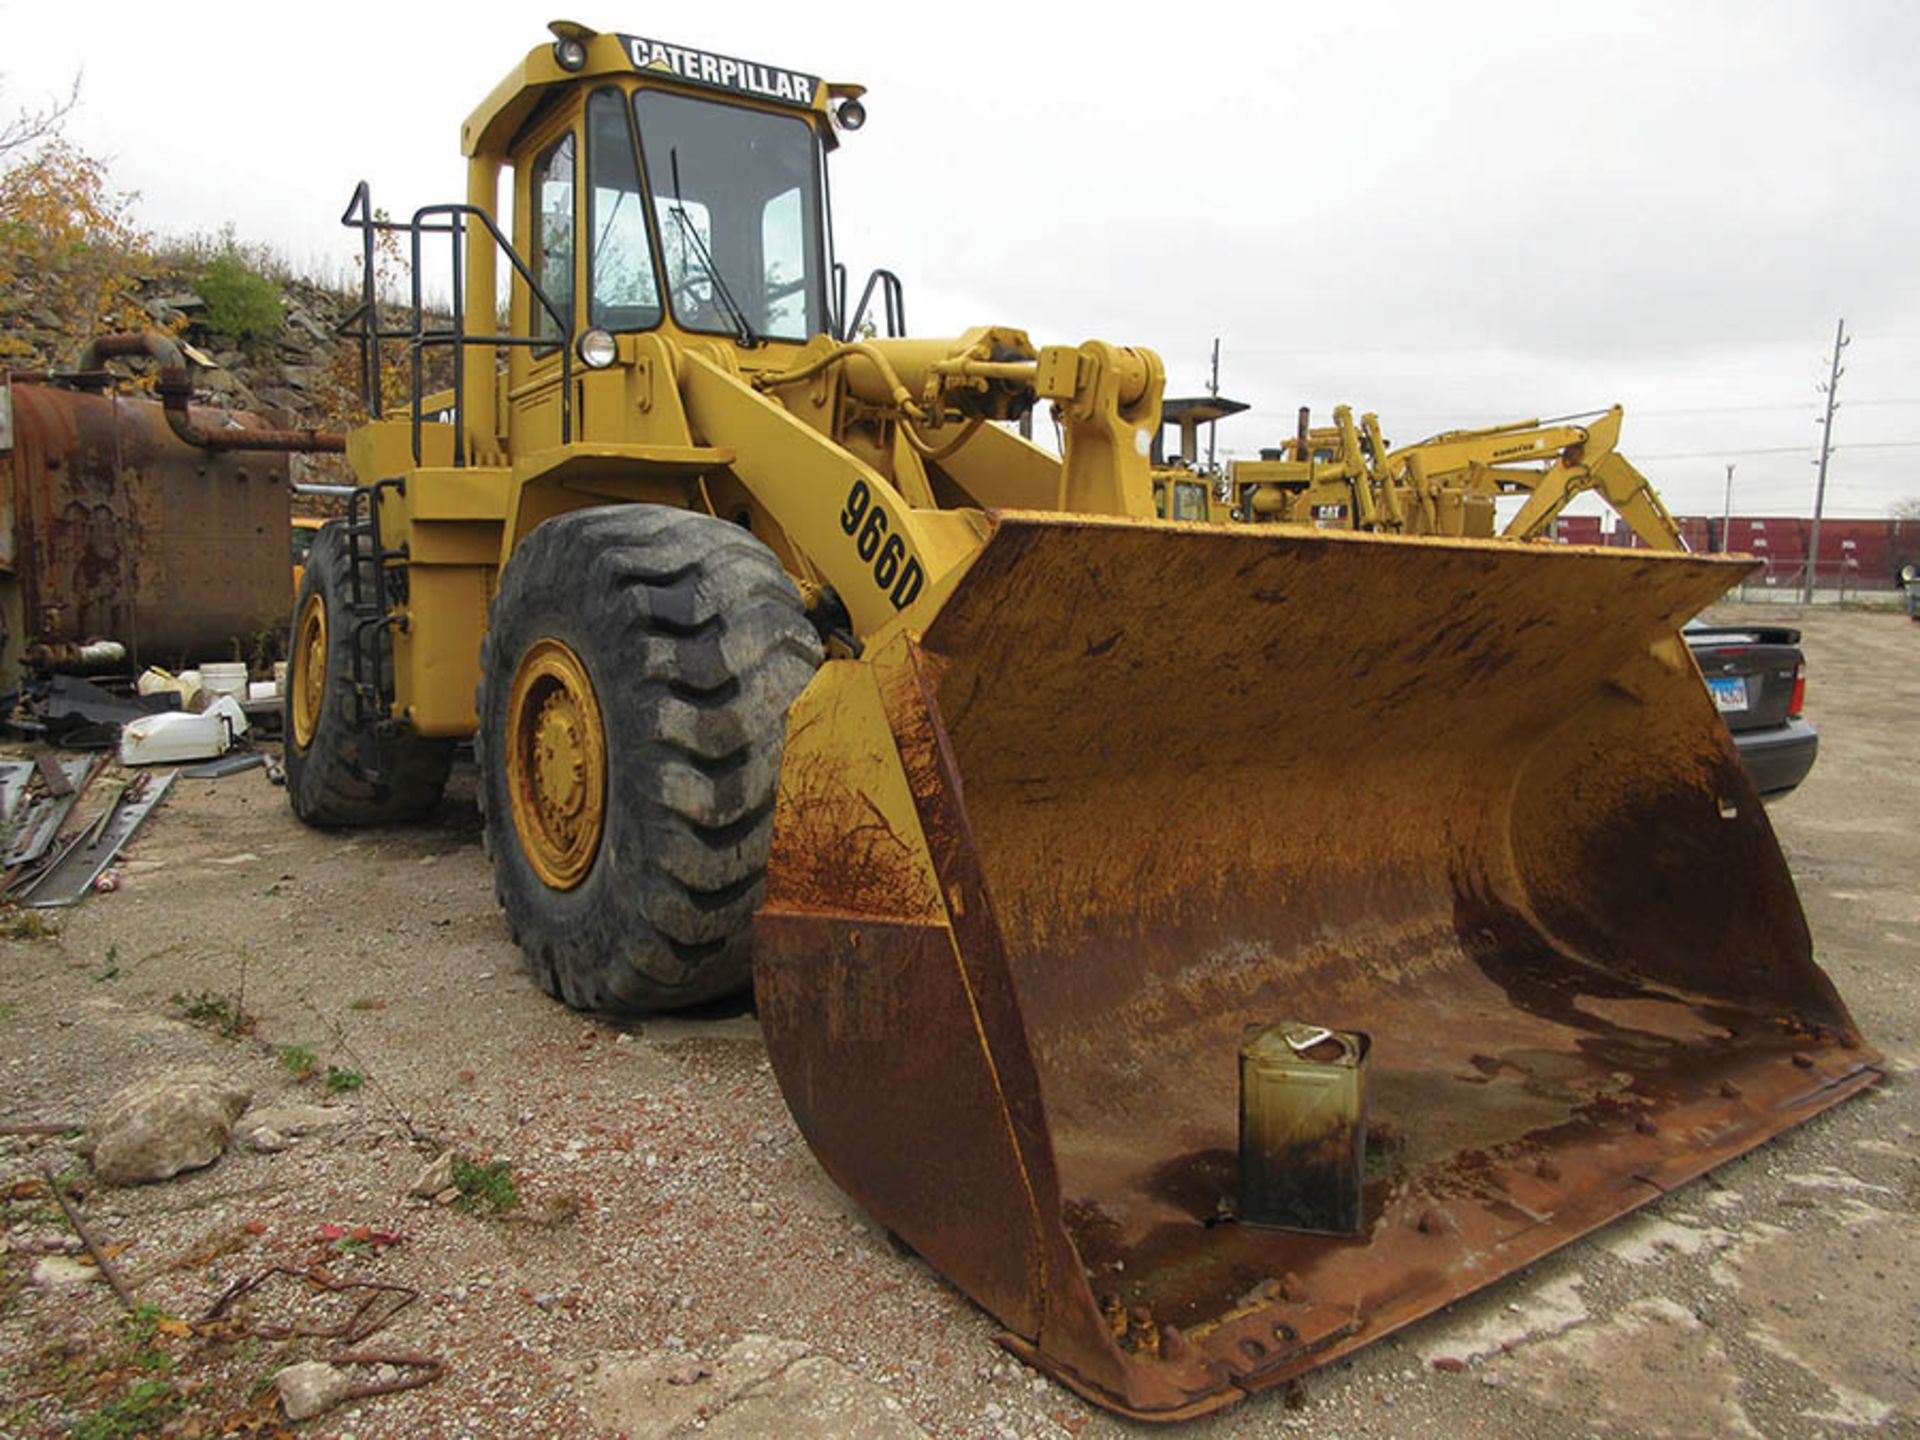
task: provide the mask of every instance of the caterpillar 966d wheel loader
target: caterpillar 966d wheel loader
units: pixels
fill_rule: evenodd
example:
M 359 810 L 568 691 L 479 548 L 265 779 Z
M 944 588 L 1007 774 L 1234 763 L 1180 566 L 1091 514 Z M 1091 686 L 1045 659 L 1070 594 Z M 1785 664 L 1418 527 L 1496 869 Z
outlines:
M 467 121 L 468 202 L 419 210 L 400 230 L 453 248 L 461 308 L 451 321 L 389 323 L 370 291 L 361 316 L 370 379 L 386 345 L 457 350 L 459 383 L 349 437 L 361 488 L 349 522 L 316 542 L 295 614 L 288 781 L 299 814 L 321 825 L 399 818 L 431 804 L 456 739 L 477 736 L 488 843 L 506 916 L 542 983 L 574 1005 L 653 1010 L 752 984 L 783 1093 L 826 1170 L 869 1210 L 1005 1324 L 1008 1345 L 1100 1405 L 1155 1420 L 1199 1414 L 1366 1344 L 1868 1085 L 1875 1061 L 1819 968 L 1780 850 L 1675 630 L 1746 569 L 1721 558 L 1176 523 L 1153 517 L 1149 452 L 1163 385 L 1153 353 L 1112 344 L 1036 345 L 1014 328 L 861 340 L 829 263 L 824 157 L 863 116 L 856 87 L 643 38 L 558 25 Z M 997 424 L 1046 400 L 1065 435 L 1058 459 Z M 507 333 L 476 330 L 494 316 L 501 255 L 511 267 Z M 380 224 L 362 192 L 348 215 L 372 247 Z M 510 236 L 494 213 L 503 174 L 512 192 Z

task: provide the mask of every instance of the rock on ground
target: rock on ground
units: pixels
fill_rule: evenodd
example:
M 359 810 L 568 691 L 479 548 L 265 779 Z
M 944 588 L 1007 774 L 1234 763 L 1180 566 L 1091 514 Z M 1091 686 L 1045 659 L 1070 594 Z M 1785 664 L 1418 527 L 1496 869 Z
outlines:
M 285 1368 L 276 1374 L 274 1382 L 282 1405 L 290 1420 L 301 1421 L 323 1413 L 347 1397 L 352 1388 L 352 1382 L 346 1373 L 324 1362 L 308 1362 Z
M 56 1255 L 45 1257 L 35 1262 L 31 1272 L 31 1283 L 42 1291 L 58 1291 L 99 1281 L 102 1277 L 99 1269 L 75 1259 Z
M 250 1101 L 250 1092 L 212 1067 L 192 1067 L 135 1081 L 111 1097 L 88 1130 L 93 1142 L 93 1167 L 102 1184 L 129 1185 L 167 1179 L 182 1172 L 209 1165 L 225 1151 L 233 1125 Z

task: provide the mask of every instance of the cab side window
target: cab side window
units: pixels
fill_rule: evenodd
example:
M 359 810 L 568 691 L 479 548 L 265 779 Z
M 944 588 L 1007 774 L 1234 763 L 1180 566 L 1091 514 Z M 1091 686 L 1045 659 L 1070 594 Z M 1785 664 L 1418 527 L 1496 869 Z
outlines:
M 535 162 L 530 181 L 533 215 L 531 268 L 539 286 L 561 317 L 558 322 L 535 297 L 532 301 L 532 334 L 538 339 L 557 342 L 565 340 L 573 324 L 575 233 L 575 144 L 571 132 L 540 153 Z

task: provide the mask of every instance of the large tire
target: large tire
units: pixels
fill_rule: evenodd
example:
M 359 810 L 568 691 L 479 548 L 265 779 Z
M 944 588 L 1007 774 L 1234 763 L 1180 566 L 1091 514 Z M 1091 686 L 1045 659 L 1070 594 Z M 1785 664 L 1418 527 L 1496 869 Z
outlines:
M 685 1007 L 740 991 L 751 982 L 751 919 L 762 897 L 787 710 L 822 662 L 822 648 L 794 586 L 771 551 L 743 528 L 702 514 L 646 504 L 575 511 L 544 522 L 518 546 L 503 574 L 486 638 L 479 709 L 482 804 L 498 899 L 538 983 L 576 1009 L 640 1013 Z
M 422 738 L 390 725 L 377 727 L 361 719 L 352 692 L 350 556 L 344 524 L 335 520 L 320 529 L 312 545 L 294 610 L 283 721 L 286 786 L 296 816 L 310 825 L 324 827 L 387 824 L 419 819 L 434 809 L 445 787 L 455 742 Z M 374 584 L 372 562 L 364 562 L 363 586 Z

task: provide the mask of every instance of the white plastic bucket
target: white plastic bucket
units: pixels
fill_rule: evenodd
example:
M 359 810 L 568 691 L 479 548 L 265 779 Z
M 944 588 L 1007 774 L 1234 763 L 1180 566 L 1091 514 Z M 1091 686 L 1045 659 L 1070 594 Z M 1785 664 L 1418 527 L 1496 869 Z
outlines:
M 248 675 L 247 665 L 240 662 L 203 662 L 200 667 L 201 684 L 209 699 L 222 695 L 227 695 L 243 702 L 247 697 Z

